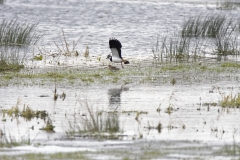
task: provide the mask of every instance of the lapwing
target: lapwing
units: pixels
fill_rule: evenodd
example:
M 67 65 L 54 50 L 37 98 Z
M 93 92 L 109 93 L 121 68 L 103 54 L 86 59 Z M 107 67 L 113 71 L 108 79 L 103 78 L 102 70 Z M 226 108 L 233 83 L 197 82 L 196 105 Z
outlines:
M 121 45 L 120 41 L 114 38 L 110 38 L 109 41 L 109 46 L 111 50 L 112 54 L 112 56 L 110 53 L 107 57 L 108 60 L 109 58 L 111 62 L 117 63 L 121 63 L 122 68 L 124 68 L 122 63 L 127 64 L 129 64 L 129 61 L 123 59 L 121 53 L 121 49 L 122 45 Z

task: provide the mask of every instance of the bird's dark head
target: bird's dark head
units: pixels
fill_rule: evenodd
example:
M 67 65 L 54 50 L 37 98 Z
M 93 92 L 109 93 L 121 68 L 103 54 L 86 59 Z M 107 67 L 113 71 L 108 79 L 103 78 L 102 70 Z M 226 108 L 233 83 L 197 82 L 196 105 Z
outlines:
M 106 59 L 111 59 L 113 57 L 109 54 Z

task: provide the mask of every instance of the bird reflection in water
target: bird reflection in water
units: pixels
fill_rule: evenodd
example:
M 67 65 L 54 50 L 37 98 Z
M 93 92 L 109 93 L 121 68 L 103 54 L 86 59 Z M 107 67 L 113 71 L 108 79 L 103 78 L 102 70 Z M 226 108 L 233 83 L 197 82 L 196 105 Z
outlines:
M 129 88 L 124 86 L 123 84 L 120 88 L 113 88 L 108 90 L 109 100 L 109 109 L 113 110 L 117 110 L 118 108 L 121 104 L 121 95 L 123 91 L 128 91 L 129 89 Z

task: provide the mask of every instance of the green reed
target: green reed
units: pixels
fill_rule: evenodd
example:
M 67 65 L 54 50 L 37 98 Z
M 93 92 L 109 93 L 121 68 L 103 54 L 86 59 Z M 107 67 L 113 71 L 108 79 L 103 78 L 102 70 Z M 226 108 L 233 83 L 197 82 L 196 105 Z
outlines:
M 240 96 L 239 94 L 233 95 L 234 94 L 231 94 L 227 95 L 222 95 L 222 100 L 220 102 L 220 106 L 224 108 L 228 107 L 229 108 L 239 108 L 240 106 Z
M 101 133 L 105 132 L 110 133 L 115 133 L 120 131 L 120 127 L 119 116 L 117 112 L 106 112 L 97 110 L 94 110 L 92 106 L 90 106 L 88 102 L 83 102 L 81 111 L 82 110 L 86 110 L 85 111 L 80 117 L 75 117 L 75 119 L 73 123 L 70 123 L 69 121 L 69 127 L 68 131 L 65 132 L 68 134 L 74 134 L 83 132 L 90 133 Z
M 6 46 L 18 46 L 31 45 L 35 45 L 39 38 L 39 37 L 34 31 L 37 25 L 37 23 L 29 24 L 27 22 L 23 23 L 21 23 L 16 20 L 7 21 L 6 19 L 2 21 L 0 25 L 0 44 Z
M 184 36 L 191 37 L 209 37 L 216 38 L 220 30 L 227 29 L 231 23 L 229 23 L 226 15 L 204 15 L 200 14 L 200 15 L 193 17 L 191 17 L 184 22 L 183 25 L 181 32 L 182 37 L 186 37 Z
M 215 41 L 216 51 L 217 55 L 221 56 L 232 55 L 239 55 L 240 52 L 239 47 L 238 39 L 238 35 L 233 32 L 226 32 L 222 33 L 219 33 L 216 38 Z
M 196 58 L 200 55 L 203 55 L 204 49 L 204 45 L 205 41 L 203 41 L 203 39 L 192 38 L 184 36 L 184 37 L 177 35 L 172 36 L 158 37 L 157 40 L 156 44 L 152 47 L 152 51 L 154 58 L 161 62 L 165 61 L 174 62 L 188 61 L 191 58 Z
M 23 22 L 19 22 L 17 19 L 8 21 L 9 20 L 4 19 L 0 24 L 0 62 L 4 62 L 10 64 L 16 64 L 23 63 L 26 57 L 27 52 L 31 49 L 32 46 L 36 45 L 36 44 L 39 40 L 41 36 L 35 32 L 36 27 L 38 23 L 29 24 L 31 23 Z
M 237 0 L 227 0 L 223 1 L 220 1 L 216 3 L 217 7 L 216 8 L 220 10 L 234 10 L 240 7 L 240 2 Z
M 212 44 L 214 49 L 212 54 L 216 54 L 217 55 L 221 58 L 221 56 L 234 55 L 239 55 L 240 51 L 238 40 L 239 34 L 239 20 L 236 19 L 230 16 L 217 14 L 215 15 L 198 15 L 194 17 L 191 17 L 183 23 L 183 26 L 180 32 L 181 37 L 187 37 L 191 39 L 191 42 L 193 38 L 202 39 L 207 45 L 207 43 Z M 197 55 L 196 51 L 194 55 Z

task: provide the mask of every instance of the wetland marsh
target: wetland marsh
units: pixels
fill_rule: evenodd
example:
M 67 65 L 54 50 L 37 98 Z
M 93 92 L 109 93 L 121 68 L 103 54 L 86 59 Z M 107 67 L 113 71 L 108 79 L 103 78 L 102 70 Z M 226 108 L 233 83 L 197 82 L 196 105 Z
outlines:
M 0 159 L 149 159 L 239 159 L 240 153 L 240 121 L 239 116 L 240 112 L 239 79 L 240 74 L 239 55 L 239 4 L 234 2 L 228 3 L 224 1 L 209 1 L 205 3 L 198 1 L 167 2 L 159 1 L 113 1 L 109 0 L 83 1 L 13 1 L 9 0 L 0 5 L 3 17 L 10 20 L 4 22 L 5 26 L 14 22 L 13 28 L 17 28 L 23 21 L 25 25 L 31 21 L 33 25 L 27 25 L 26 29 L 33 27 L 34 31 L 28 30 L 31 38 L 36 38 L 34 42 L 22 47 L 24 42 L 11 42 L 3 43 L 4 34 L 0 34 L 1 45 L 0 86 Z M 106 58 L 110 51 L 108 47 L 108 41 L 110 37 L 120 37 L 123 45 L 122 54 L 131 62 L 123 69 L 117 64 L 111 64 Z M 109 64 L 119 67 L 119 71 L 112 71 L 107 68 Z M 84 54 L 86 47 L 89 48 L 89 55 Z M 207 14 L 201 16 L 203 12 Z

